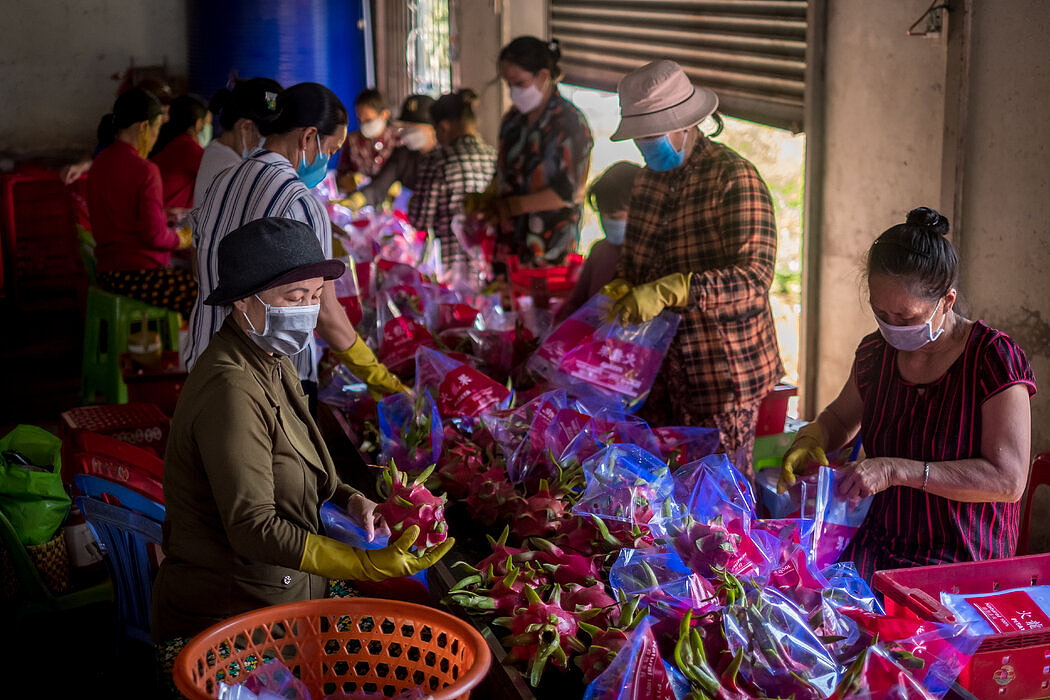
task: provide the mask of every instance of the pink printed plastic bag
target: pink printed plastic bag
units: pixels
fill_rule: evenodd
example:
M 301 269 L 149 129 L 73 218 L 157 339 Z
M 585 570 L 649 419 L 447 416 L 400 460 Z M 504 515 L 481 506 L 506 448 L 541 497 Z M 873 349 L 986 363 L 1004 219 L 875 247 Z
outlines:
M 659 371 L 665 354 L 676 333 L 681 316 L 672 312 L 665 311 L 644 324 L 621 326 L 617 323 L 604 323 L 594 329 L 589 338 L 584 339 L 566 353 L 558 363 L 558 374 L 583 383 L 593 391 L 621 399 L 628 410 L 636 410 L 645 400 Z
M 470 366 L 429 347 L 421 346 L 416 353 L 416 393 L 428 389 L 434 398 L 441 418 L 474 418 L 491 409 L 506 405 L 513 394 L 508 388 L 496 382 Z

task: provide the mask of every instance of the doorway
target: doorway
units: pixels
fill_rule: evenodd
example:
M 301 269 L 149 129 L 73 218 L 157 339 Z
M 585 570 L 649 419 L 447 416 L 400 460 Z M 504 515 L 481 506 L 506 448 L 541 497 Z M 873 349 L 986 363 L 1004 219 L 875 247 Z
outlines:
M 770 296 L 781 355 L 785 368 L 784 382 L 799 387 L 800 353 L 800 325 L 802 286 L 802 243 L 806 137 L 804 133 L 795 134 L 787 130 L 724 116 L 725 129 L 717 140 L 731 147 L 754 164 L 765 180 L 773 200 L 778 231 L 777 259 Z M 589 177 L 593 179 L 612 163 L 624 160 L 642 164 L 641 156 L 632 141 L 614 142 L 608 140 L 619 123 L 619 105 L 616 93 L 562 84 L 560 88 L 562 94 L 579 108 L 587 118 L 594 140 Z M 580 252 L 585 254 L 602 235 L 597 216 L 585 206 L 581 228 Z M 789 414 L 797 417 L 797 397 L 789 402 Z M 713 124 L 704 123 L 701 128 L 710 134 Z

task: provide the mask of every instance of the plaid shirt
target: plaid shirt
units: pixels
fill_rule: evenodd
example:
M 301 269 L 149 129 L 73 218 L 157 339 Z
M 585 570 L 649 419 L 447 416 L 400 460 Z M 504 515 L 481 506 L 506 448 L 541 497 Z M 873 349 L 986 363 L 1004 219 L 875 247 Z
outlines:
M 669 401 L 682 404 L 672 413 L 695 420 L 760 402 L 784 374 L 768 297 L 775 264 L 777 237 L 772 201 L 767 188 L 754 166 L 728 147 L 700 136 L 686 162 L 675 170 L 661 173 L 645 168 L 636 180 L 629 209 L 626 237 L 617 274 L 635 286 L 674 273 L 693 273 L 690 306 L 676 309 L 683 317 L 657 381 L 672 390 L 665 393 Z
M 492 180 L 496 163 L 496 149 L 482 140 L 478 135 L 471 134 L 460 137 L 447 147 L 440 148 L 437 157 L 427 163 L 428 167 L 422 176 L 426 189 L 418 185 L 411 199 L 420 198 L 418 213 L 418 227 L 429 231 L 440 239 L 443 263 L 447 266 L 457 261 L 466 261 L 466 255 L 452 228 L 454 218 L 463 213 L 464 194 L 484 192 Z

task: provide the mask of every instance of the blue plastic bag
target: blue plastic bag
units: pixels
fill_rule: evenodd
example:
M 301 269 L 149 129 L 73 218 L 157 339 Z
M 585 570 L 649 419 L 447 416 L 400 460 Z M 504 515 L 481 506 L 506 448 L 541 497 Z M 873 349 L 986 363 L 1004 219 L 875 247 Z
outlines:
M 386 464 L 393 461 L 401 471 L 418 472 L 437 462 L 441 454 L 443 443 L 443 427 L 439 412 L 428 390 L 424 389 L 418 396 L 415 403 L 406 393 L 397 393 L 386 397 L 378 403 L 378 413 L 381 455 L 381 463 Z
M 324 535 L 356 548 L 368 550 L 380 549 L 387 546 L 389 537 L 380 535 L 376 535 L 372 541 L 368 541 L 366 533 L 362 528 L 347 515 L 345 511 L 330 502 L 325 502 L 320 509 L 321 520 L 324 527 Z M 419 584 L 423 589 L 427 591 L 427 571 L 423 570 L 411 576 L 403 578 Z

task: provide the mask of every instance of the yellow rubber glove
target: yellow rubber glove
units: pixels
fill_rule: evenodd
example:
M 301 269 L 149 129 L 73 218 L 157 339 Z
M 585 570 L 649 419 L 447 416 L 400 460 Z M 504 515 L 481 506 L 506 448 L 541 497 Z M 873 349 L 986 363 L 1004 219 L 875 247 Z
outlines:
M 352 373 L 366 383 L 373 398 L 378 400 L 387 395 L 407 391 L 406 387 L 382 364 L 378 360 L 373 352 L 365 343 L 359 335 L 352 346 L 346 350 L 334 352 L 335 356 L 350 369 Z
M 363 207 L 367 204 L 367 201 L 364 194 L 359 191 L 355 191 L 342 200 L 341 204 L 355 211 Z
M 797 433 L 795 439 L 783 457 L 780 475 L 777 488 L 778 493 L 784 493 L 796 483 L 797 476 L 801 475 L 807 471 L 811 464 L 816 463 L 824 466 L 828 466 L 827 458 L 823 447 L 824 443 L 824 435 L 820 425 L 816 420 L 802 427 Z
M 669 306 L 684 306 L 688 301 L 692 274 L 674 273 L 654 281 L 633 287 L 613 304 L 610 314 L 610 320 L 617 318 L 622 325 L 631 324 L 635 325 L 649 321 Z
M 495 196 L 489 192 L 469 192 L 464 194 L 463 201 L 463 209 L 465 214 L 480 213 L 486 212 Z
M 401 193 L 403 189 L 402 182 L 396 181 L 389 186 L 386 197 L 391 200 L 393 200 L 397 198 Z
M 631 285 L 623 279 L 617 278 L 607 284 L 601 288 L 600 293 L 611 298 L 615 301 L 620 299 L 628 293 L 631 289 Z
M 404 533 L 392 544 L 380 549 L 362 550 L 321 535 L 308 534 L 299 568 L 303 571 L 333 579 L 367 580 L 377 582 L 392 578 L 410 576 L 431 566 L 443 557 L 453 545 L 455 540 L 450 537 L 441 544 L 416 554 L 410 550 L 419 533 L 419 527 L 415 524 L 405 529 Z
M 178 250 L 182 250 L 188 248 L 193 245 L 192 231 L 189 226 L 186 226 L 177 230 L 179 241 Z

